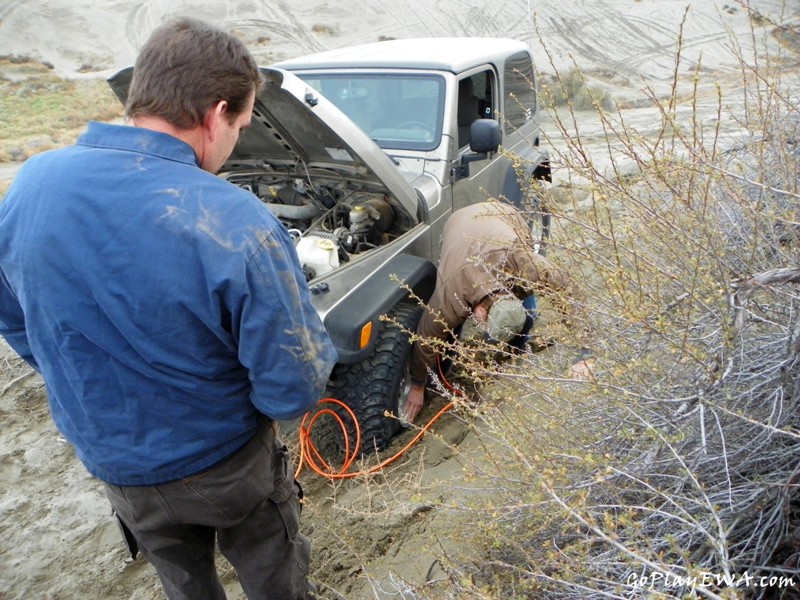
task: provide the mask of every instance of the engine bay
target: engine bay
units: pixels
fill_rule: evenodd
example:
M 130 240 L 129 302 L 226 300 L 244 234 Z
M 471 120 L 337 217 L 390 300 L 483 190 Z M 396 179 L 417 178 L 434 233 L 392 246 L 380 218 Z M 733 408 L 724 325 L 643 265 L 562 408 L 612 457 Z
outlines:
M 314 182 L 310 179 L 262 172 L 239 172 L 226 175 L 226 180 L 255 194 L 285 227 L 293 239 L 307 282 L 319 277 L 365 254 L 389 243 L 413 227 L 414 220 L 385 192 L 368 189 L 362 182 L 345 180 Z

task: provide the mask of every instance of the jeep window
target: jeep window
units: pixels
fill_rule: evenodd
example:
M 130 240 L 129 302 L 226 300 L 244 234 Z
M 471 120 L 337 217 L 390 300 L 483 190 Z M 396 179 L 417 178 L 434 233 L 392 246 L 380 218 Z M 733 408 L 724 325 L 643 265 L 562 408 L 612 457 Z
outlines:
M 373 139 L 381 148 L 416 150 L 433 150 L 439 145 L 442 133 L 444 81 L 441 76 L 349 73 L 327 74 L 296 73 L 300 77 L 334 104 Z
M 485 70 L 474 74 L 459 81 L 458 88 L 457 120 L 458 130 L 458 147 L 462 148 L 469 145 L 469 133 L 472 122 L 479 118 L 495 118 L 494 85 L 493 71 Z
M 504 75 L 505 81 L 504 118 L 507 124 L 514 129 L 518 129 L 532 119 L 536 109 L 536 96 L 534 72 L 530 54 L 526 52 L 521 52 L 509 57 L 506 63 Z

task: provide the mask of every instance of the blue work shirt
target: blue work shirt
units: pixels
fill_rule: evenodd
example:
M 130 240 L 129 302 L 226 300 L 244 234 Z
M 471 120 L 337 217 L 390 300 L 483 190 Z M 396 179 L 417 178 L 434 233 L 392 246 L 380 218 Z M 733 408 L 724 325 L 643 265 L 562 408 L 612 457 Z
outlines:
M 23 165 L 0 206 L 0 332 L 16 352 L 42 373 L 55 423 L 94 477 L 119 485 L 150 485 L 179 479 L 201 471 L 233 453 L 255 435 L 260 413 L 276 420 L 295 418 L 312 408 L 321 396 L 337 355 L 313 305 L 289 234 L 254 195 L 200 169 L 191 146 L 169 135 L 135 127 L 91 123 L 76 145 L 34 156 Z

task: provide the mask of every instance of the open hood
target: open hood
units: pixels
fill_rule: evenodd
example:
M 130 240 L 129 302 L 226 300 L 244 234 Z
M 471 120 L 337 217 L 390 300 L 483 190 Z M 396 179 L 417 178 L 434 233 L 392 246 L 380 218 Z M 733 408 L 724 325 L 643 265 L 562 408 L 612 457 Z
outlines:
M 368 186 L 385 187 L 411 216 L 418 215 L 417 195 L 401 175 L 392 161 L 366 134 L 335 106 L 299 78 L 289 72 L 272 68 L 262 68 L 266 81 L 255 102 L 251 126 L 244 131 L 223 171 L 246 163 L 296 171 L 299 176 L 304 176 L 310 171 L 322 170 L 358 180 Z M 134 68 L 129 66 L 109 78 L 108 83 L 119 99 L 125 104 Z

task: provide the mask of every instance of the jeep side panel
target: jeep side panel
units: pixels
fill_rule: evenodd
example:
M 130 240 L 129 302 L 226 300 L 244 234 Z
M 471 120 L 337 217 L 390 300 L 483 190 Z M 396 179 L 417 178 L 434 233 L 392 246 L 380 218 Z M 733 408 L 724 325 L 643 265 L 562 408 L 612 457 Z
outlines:
M 436 280 L 436 267 L 428 260 L 408 254 L 400 254 L 385 263 L 357 288 L 356 293 L 350 294 L 345 302 L 339 304 L 325 316 L 324 323 L 339 353 L 338 364 L 350 364 L 363 360 L 372 352 L 374 343 L 373 335 L 366 340 L 362 339 L 365 331 L 376 331 L 382 315 L 390 313 L 395 306 L 413 295 L 426 302 L 432 295 Z

